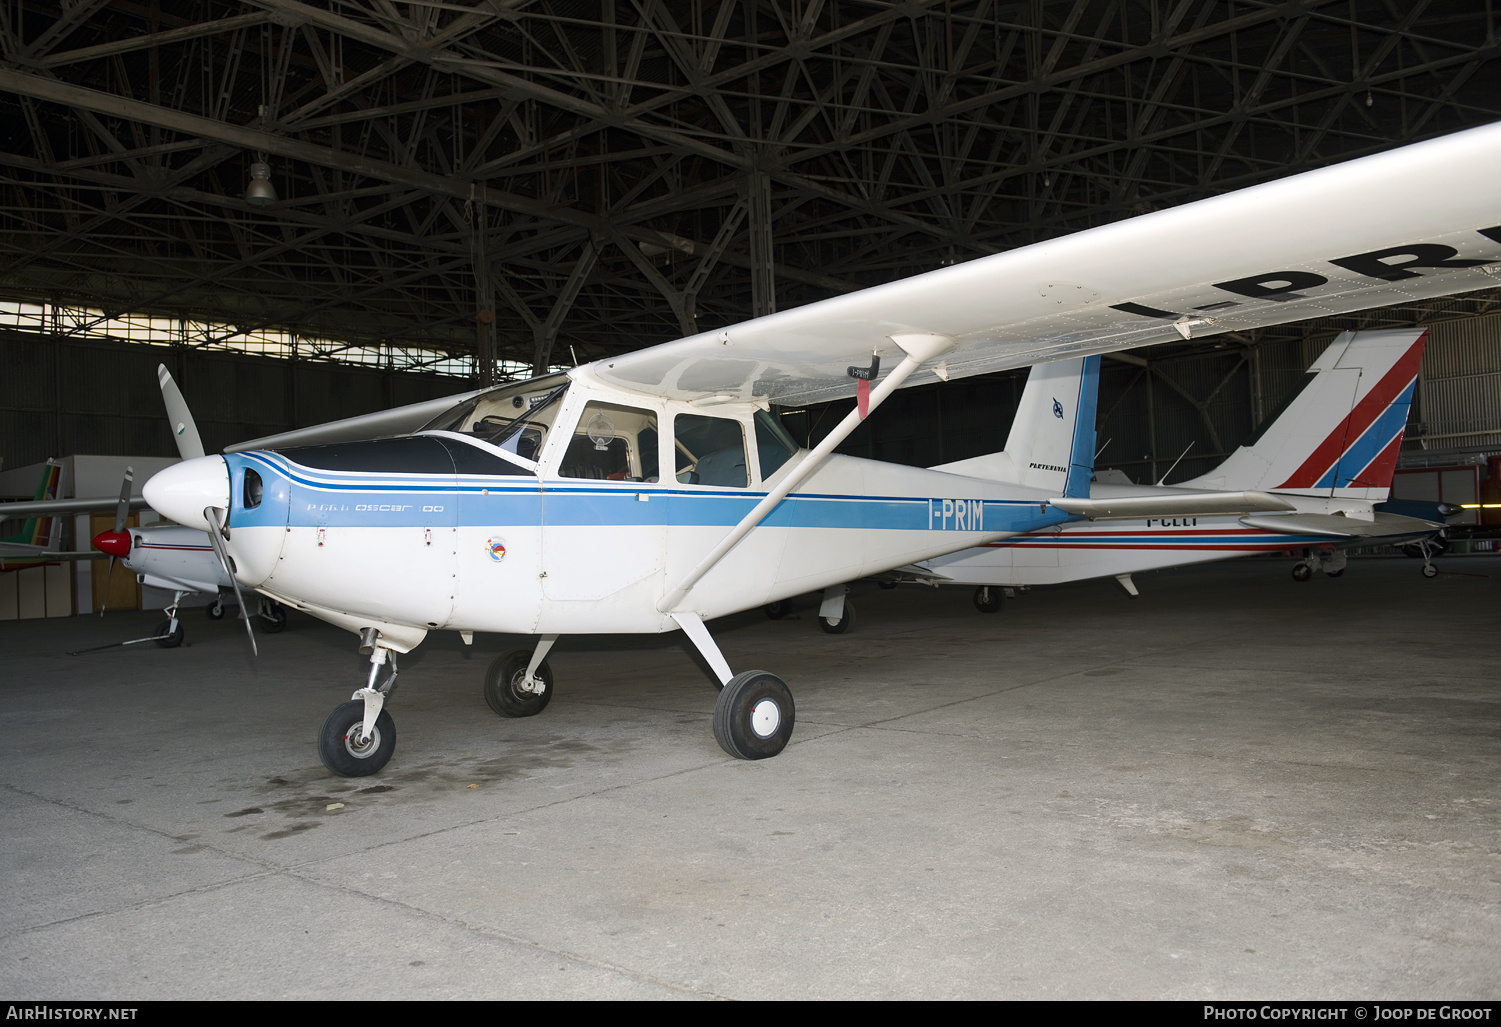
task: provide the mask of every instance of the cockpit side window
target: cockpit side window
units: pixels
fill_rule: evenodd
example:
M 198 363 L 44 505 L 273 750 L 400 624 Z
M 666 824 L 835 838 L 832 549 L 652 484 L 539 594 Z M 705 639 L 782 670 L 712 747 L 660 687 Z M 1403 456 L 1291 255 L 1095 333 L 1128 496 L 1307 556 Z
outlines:
M 658 419 L 654 411 L 593 401 L 585 406 L 559 467 L 560 477 L 600 480 L 655 482 L 659 480 Z
M 765 410 L 757 410 L 754 418 L 760 477 L 763 484 L 768 479 L 801 449 L 782 425 L 780 418 Z
M 742 488 L 749 486 L 745 432 L 742 422 L 734 419 L 680 413 L 674 420 L 674 447 L 676 455 L 676 476 L 679 483 Z

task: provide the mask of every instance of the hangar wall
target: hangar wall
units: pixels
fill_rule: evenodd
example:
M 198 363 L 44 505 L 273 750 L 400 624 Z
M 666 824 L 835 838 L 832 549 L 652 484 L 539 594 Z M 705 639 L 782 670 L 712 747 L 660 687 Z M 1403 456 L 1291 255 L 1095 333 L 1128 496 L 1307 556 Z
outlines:
M 206 450 L 212 453 L 231 443 L 271 433 L 456 393 L 471 388 L 468 378 L 325 362 L 295 361 L 233 353 L 85 339 L 0 330 L 0 456 L 8 468 L 75 453 L 176 456 L 157 381 L 157 365 L 165 363 L 178 382 L 197 420 Z

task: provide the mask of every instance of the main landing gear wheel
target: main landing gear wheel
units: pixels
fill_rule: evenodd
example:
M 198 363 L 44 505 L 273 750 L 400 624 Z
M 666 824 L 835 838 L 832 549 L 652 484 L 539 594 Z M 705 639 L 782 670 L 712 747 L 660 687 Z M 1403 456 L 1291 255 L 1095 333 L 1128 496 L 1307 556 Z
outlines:
M 1300 582 L 1305 582 L 1311 579 L 1313 571 L 1311 566 L 1305 562 L 1299 562 L 1292 568 L 1292 576 L 1295 581 Z
M 206 616 L 212 621 L 217 621 L 222 619 L 225 614 L 224 604 L 219 599 L 206 608 Z
M 287 622 L 287 613 L 281 604 L 274 601 L 267 601 L 260 614 L 261 630 L 267 633 L 279 633 L 285 629 Z
M 172 620 L 160 622 L 154 631 L 155 643 L 159 648 L 175 648 L 180 646 L 184 640 L 185 630 L 180 619 L 174 631 L 172 627 Z
M 320 729 L 318 740 L 319 755 L 325 766 L 334 773 L 346 777 L 362 777 L 376 773 L 388 763 L 393 753 L 396 742 L 394 723 L 389 713 L 383 709 L 377 717 L 370 737 L 364 737 L 362 731 L 366 704 L 359 699 L 342 703 L 331 712 Z
M 833 622 L 822 616 L 818 617 L 819 625 L 823 631 L 830 634 L 844 634 L 853 628 L 856 622 L 855 608 L 847 597 L 843 605 L 843 613 L 839 621 Z
M 789 611 L 789 604 L 785 599 L 763 605 L 763 611 L 769 619 L 776 620 L 780 620 L 784 618 Z
M 765 671 L 748 671 L 733 677 L 720 693 L 714 714 L 713 727 L 715 738 L 726 753 L 740 759 L 757 760 L 775 756 L 784 749 L 791 737 L 795 718 L 795 709 L 791 692 L 779 678 Z
M 973 604 L 978 611 L 985 613 L 996 613 L 1002 608 L 1002 595 L 999 589 L 983 585 L 976 588 L 973 597 Z
M 532 650 L 513 650 L 503 654 L 492 662 L 487 672 L 484 687 L 486 701 L 493 711 L 502 716 L 511 717 L 524 717 L 538 714 L 547 706 L 553 693 L 553 680 L 549 666 L 545 660 L 537 667 L 536 676 L 543 684 L 543 690 L 539 693 L 526 690 L 523 686 L 526 672 L 532 656 Z

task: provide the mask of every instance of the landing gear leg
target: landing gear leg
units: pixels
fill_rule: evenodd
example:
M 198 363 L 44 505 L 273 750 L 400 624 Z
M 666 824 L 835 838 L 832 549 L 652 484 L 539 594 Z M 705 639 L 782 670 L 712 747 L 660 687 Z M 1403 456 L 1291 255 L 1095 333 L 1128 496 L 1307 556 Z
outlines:
M 1438 572 L 1431 562 L 1431 556 L 1440 548 L 1425 538 L 1419 544 L 1424 565 L 1421 572 L 1424 577 L 1430 579 L 1436 577 Z
M 493 711 L 502 716 L 515 717 L 531 716 L 540 713 L 548 704 L 552 696 L 553 678 L 545 657 L 559 636 L 555 635 L 543 635 L 533 651 L 514 650 L 504 653 L 493 662 L 487 672 L 484 688 L 486 701 Z
M 836 585 L 825 589 L 818 616 L 820 628 L 828 634 L 841 634 L 850 630 L 855 625 L 855 612 L 854 607 L 847 597 L 848 585 Z
M 397 673 L 396 652 L 378 645 L 379 631 L 369 627 L 361 635 L 361 651 L 369 654 L 371 667 L 366 687 L 356 691 L 350 700 L 337 706 L 326 719 L 319 733 L 318 745 L 320 757 L 327 768 L 340 776 L 359 777 L 376 773 L 386 765 L 394 751 L 396 736 L 393 720 L 383 707 L 394 690 Z M 383 681 L 379 681 L 381 667 L 389 663 L 389 673 Z
M 694 644 L 719 679 L 721 690 L 714 714 L 713 729 L 716 740 L 727 753 L 739 759 L 756 760 L 778 755 L 789 742 L 795 721 L 795 708 L 790 690 L 782 680 L 766 671 L 750 671 L 732 676 L 727 663 L 698 615 L 693 613 L 672 613 L 672 617 Z
M 178 608 L 181 600 L 187 593 L 183 591 L 175 591 L 172 603 L 162 611 L 168 614 L 169 620 L 158 625 L 154 634 L 154 640 L 156 645 L 162 648 L 174 648 L 181 645 L 185 635 L 185 631 L 178 617 Z

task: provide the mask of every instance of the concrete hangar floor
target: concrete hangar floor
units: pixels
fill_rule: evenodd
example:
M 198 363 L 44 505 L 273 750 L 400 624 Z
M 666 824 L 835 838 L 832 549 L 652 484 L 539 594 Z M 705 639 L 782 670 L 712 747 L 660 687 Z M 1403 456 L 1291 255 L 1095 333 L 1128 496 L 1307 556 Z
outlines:
M 675 637 L 566 639 L 552 658 L 557 696 L 540 717 L 502 721 L 481 698 L 486 664 L 516 639 L 437 636 L 405 662 L 393 708 L 401 741 L 391 765 L 374 779 L 335 779 L 318 762 L 313 737 L 327 710 L 364 675 L 352 636 L 297 615 L 251 665 L 236 621 L 189 620 L 191 649 L 140 646 L 70 658 L 65 649 L 144 634 L 160 617 L 145 613 L 0 625 L 0 992 L 18 998 L 310 997 L 866 998 L 1155 997 L 1495 998 L 1501 991 L 1501 723 L 1501 559 L 1448 557 L 1432 582 L 1409 560 L 1357 560 L 1342 578 L 1293 583 L 1287 561 L 1261 559 L 1147 576 L 1135 601 L 1107 582 L 1031 592 L 991 617 L 975 612 L 967 590 L 860 592 L 860 626 L 843 637 L 817 631 L 812 606 L 779 623 L 752 612 L 715 625 L 732 666 L 774 668 L 794 688 L 799 723 L 780 757 L 755 764 L 728 759 L 712 739 L 710 679 Z

